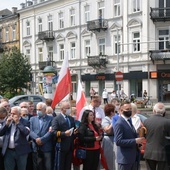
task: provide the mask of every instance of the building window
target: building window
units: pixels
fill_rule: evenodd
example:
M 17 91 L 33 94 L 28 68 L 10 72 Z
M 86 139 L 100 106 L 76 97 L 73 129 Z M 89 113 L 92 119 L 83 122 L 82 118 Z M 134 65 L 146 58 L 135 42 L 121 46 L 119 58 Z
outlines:
M 59 28 L 61 28 L 59 29 L 64 28 L 64 17 L 63 12 L 60 12 L 59 15 Z
M 7 26 L 5 30 L 6 31 L 5 38 L 6 41 L 9 41 L 9 28 Z
M 59 47 L 60 56 L 60 60 L 64 60 L 64 44 L 60 44 Z
M 75 55 L 75 48 L 76 50 L 75 46 L 75 42 L 71 42 L 70 47 L 71 45 L 70 51 L 71 49 L 71 59 L 75 59 L 76 58 Z
M 138 32 L 134 33 L 133 34 L 133 51 L 135 52 L 140 51 L 140 33 Z
M 90 7 L 91 6 L 87 5 L 84 7 L 85 13 L 85 23 L 90 20 Z
M 140 0 L 133 0 L 133 12 L 137 12 L 140 11 Z
M 42 32 L 42 18 L 39 18 L 38 21 L 38 32 Z
M 42 48 L 38 48 L 38 57 L 39 61 L 43 61 L 43 49 Z
M 90 40 L 85 40 L 85 57 L 90 56 Z
M 114 16 L 120 16 L 120 0 L 115 0 L 114 9 Z
M 26 52 L 26 57 L 28 61 L 29 65 L 30 63 L 30 49 L 27 49 Z
M 115 46 L 114 44 L 115 49 L 114 47 L 114 52 L 116 55 L 119 51 L 120 54 L 120 36 L 119 34 L 117 39 L 117 35 L 115 35 L 114 38 L 114 42 Z
M 105 39 L 103 38 L 104 39 L 99 39 L 99 54 L 105 55 Z
M 168 29 L 166 30 L 159 30 L 159 42 L 160 40 L 159 45 L 159 50 L 161 50 L 169 48 L 169 30 Z
M 105 18 L 104 17 L 104 11 L 105 7 L 104 6 L 104 2 L 103 1 L 98 3 L 99 9 L 98 8 L 99 12 L 98 10 L 99 14 L 99 19 Z
M 53 30 L 53 26 L 52 15 L 49 15 L 48 18 L 48 30 L 51 31 Z
M 28 20 L 26 23 L 26 35 L 30 35 L 30 22 Z
M 48 59 L 49 61 L 53 61 L 53 47 L 48 47 Z
M 16 27 L 14 25 L 12 28 L 12 40 L 16 40 Z
M 70 25 L 73 26 L 75 25 L 75 9 L 71 9 L 70 12 Z

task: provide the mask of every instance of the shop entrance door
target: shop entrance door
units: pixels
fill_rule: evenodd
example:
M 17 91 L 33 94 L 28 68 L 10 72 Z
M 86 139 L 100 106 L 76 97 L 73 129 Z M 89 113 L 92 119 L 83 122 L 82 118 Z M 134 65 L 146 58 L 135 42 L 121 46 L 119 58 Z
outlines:
M 159 93 L 158 91 L 159 97 L 159 101 L 164 102 L 170 102 L 170 80 L 161 80 L 163 81 L 159 81 Z

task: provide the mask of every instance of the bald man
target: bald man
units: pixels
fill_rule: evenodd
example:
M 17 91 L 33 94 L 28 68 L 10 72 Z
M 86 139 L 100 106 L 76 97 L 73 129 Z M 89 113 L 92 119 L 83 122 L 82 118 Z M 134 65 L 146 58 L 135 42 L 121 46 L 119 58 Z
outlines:
M 146 147 L 144 155 L 145 160 L 146 158 L 147 169 L 151 170 L 155 169 L 164 170 L 168 170 L 167 161 L 166 157 L 165 146 L 170 142 L 164 137 L 166 136 L 170 136 L 170 120 L 164 117 L 165 113 L 165 107 L 163 103 L 156 103 L 153 109 L 153 116 L 152 116 L 144 121 L 144 126 L 145 126 L 147 130 L 146 141 L 147 139 Z

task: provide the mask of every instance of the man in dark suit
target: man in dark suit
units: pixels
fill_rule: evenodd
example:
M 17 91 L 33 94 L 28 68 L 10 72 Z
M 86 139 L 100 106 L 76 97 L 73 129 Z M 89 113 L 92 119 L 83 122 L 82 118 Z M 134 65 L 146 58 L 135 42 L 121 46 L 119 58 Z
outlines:
M 166 170 L 168 169 L 166 155 L 165 147 L 169 142 L 167 138 L 166 140 L 166 136 L 170 136 L 170 120 L 164 117 L 165 111 L 165 107 L 163 103 L 158 103 L 154 105 L 153 111 L 154 115 L 144 121 L 144 126 L 145 126 L 147 130 L 146 141 L 147 139 L 146 147 L 144 155 L 145 160 L 146 158 L 147 169 L 150 170 L 157 170 L 155 169 L 162 170 Z
M 54 118 L 52 122 L 52 128 L 56 137 L 59 138 L 61 138 L 60 147 L 60 153 L 59 158 L 60 156 L 59 162 L 55 162 L 55 164 L 59 163 L 59 170 L 70 170 L 71 168 L 72 153 L 73 151 L 74 145 L 73 143 L 74 139 L 73 130 L 75 127 L 74 118 L 70 116 L 71 112 L 70 105 L 70 103 L 66 101 L 62 101 L 60 107 L 61 113 Z M 55 161 L 57 161 L 56 159 Z
M 118 169 L 121 170 L 137 170 L 137 157 L 139 152 L 138 149 L 138 144 L 142 144 L 143 139 L 144 140 L 143 136 L 142 138 L 138 138 L 135 130 L 133 126 L 130 118 L 132 113 L 131 108 L 131 104 L 128 102 L 126 102 L 122 104 L 120 109 L 121 113 L 121 116 L 117 121 L 114 127 L 115 142 L 117 146 L 117 156 Z
M 35 116 L 31 117 L 30 122 L 30 136 L 33 141 L 32 143 L 33 153 L 33 169 L 36 170 L 40 170 L 38 169 L 45 170 L 52 170 L 52 159 L 53 141 L 53 134 L 51 130 L 51 124 L 53 117 L 47 115 L 46 112 L 46 104 L 42 102 L 39 102 L 36 107 L 37 109 L 37 116 Z
M 26 168 L 27 158 L 28 154 L 31 150 L 28 142 L 26 138 L 30 131 L 29 130 L 29 122 L 20 117 L 20 112 L 21 108 L 18 106 L 16 106 L 11 108 L 11 114 L 7 119 L 4 125 L 0 130 L 0 136 L 4 136 L 2 151 L 2 153 L 4 156 L 4 161 L 5 169 L 8 170 L 14 170 L 14 169 L 17 164 L 17 170 L 25 170 Z

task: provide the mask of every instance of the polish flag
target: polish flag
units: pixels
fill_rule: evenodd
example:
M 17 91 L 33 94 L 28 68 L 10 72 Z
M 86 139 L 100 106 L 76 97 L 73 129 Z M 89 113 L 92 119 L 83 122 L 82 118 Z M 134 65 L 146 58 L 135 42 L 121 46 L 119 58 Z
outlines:
M 76 109 L 77 111 L 76 120 L 80 119 L 79 118 L 79 116 L 80 112 L 84 106 L 86 102 L 86 98 L 81 84 L 80 79 L 78 83 L 77 97 L 76 104 Z
M 66 96 L 72 91 L 71 77 L 69 67 L 68 60 L 68 56 L 66 56 L 63 61 L 59 75 L 58 82 L 56 86 L 56 88 L 52 104 L 51 105 L 52 108 L 56 108 L 54 107 Z

